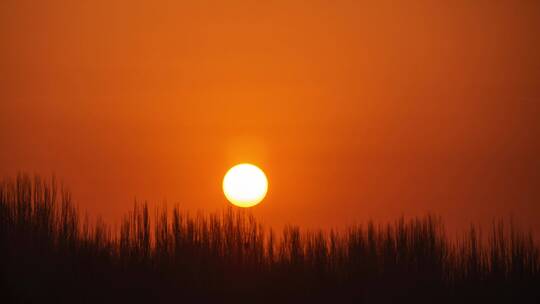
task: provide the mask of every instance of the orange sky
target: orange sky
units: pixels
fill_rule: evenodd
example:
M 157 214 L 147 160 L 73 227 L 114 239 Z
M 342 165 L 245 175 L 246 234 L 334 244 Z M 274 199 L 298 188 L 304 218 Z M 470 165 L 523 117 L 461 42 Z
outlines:
M 453 226 L 475 221 L 485 222 L 496 216 L 512 216 L 540 231 L 540 1 L 372 1 L 176 1 L 47 1 L 1 0 L 0 11 L 0 176 L 13 176 L 19 170 L 48 176 L 53 172 L 67 183 L 80 207 L 114 222 L 131 207 L 134 198 L 181 203 L 186 209 L 213 211 L 228 205 L 221 191 L 221 180 L 227 169 L 238 162 L 253 162 L 265 170 L 270 181 L 268 198 L 252 211 L 266 224 L 296 223 L 308 227 L 331 227 L 368 219 L 383 220 L 429 212 L 439 213 Z

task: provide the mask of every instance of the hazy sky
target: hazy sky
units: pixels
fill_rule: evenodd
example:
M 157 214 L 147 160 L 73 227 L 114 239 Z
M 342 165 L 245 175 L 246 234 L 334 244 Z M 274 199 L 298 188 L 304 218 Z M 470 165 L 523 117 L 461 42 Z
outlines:
M 1 0 L 0 11 L 0 176 L 14 176 L 19 170 L 48 176 L 53 172 L 66 182 L 82 209 L 115 221 L 131 207 L 134 199 L 182 204 L 187 210 L 219 210 L 228 204 L 221 191 L 221 180 L 227 169 L 238 162 L 253 162 L 266 171 L 269 179 L 268 199 L 252 210 L 263 222 L 274 225 L 292 222 L 308 227 L 331 227 L 368 219 L 383 220 L 432 212 L 442 215 L 451 226 L 474 221 L 486 222 L 496 216 L 512 216 L 540 231 L 540 1 L 179 1 L 45 1 Z

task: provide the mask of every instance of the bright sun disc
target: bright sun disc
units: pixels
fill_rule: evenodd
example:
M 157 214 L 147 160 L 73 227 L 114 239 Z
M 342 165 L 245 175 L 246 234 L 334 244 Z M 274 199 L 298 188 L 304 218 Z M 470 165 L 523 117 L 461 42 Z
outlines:
M 263 171 L 256 166 L 249 164 L 239 164 L 229 169 L 223 180 L 223 190 L 226 197 L 231 203 L 239 207 L 251 207 L 261 202 L 266 195 L 268 187 L 267 179 Z

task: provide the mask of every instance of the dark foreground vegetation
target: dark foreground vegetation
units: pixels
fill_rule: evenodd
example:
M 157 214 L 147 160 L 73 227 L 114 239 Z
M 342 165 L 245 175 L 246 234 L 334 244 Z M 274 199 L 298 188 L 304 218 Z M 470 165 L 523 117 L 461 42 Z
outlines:
M 20 175 L 16 180 L 5 180 L 0 186 L 0 303 L 47 303 L 102 303 L 106 302 L 129 303 L 192 302 L 199 303 L 248 302 L 293 302 L 376 303 L 401 302 L 458 303 L 462 302 L 489 303 L 534 303 L 540 299 L 540 266 L 539 251 L 530 234 L 522 233 L 498 221 L 483 237 L 477 229 L 471 228 L 463 238 L 454 241 L 447 238 L 440 219 L 432 216 L 411 220 L 400 219 L 393 223 L 382 226 L 371 223 L 351 227 L 341 232 L 304 232 L 292 226 L 278 233 L 265 229 L 248 213 L 228 209 L 220 214 L 190 216 L 176 208 L 149 211 L 146 204 L 136 205 L 115 230 L 101 221 L 90 223 L 79 216 L 68 192 L 57 189 L 55 182 Z

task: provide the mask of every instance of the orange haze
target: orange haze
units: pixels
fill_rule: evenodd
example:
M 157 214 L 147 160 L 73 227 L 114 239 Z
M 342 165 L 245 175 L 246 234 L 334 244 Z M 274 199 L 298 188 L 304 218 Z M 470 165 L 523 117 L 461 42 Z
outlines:
M 442 215 L 451 226 L 465 225 L 471 221 L 488 222 L 495 216 L 511 216 L 540 232 L 540 7 L 540 1 L 254 1 L 49 1 L 4 0 L 0 1 L 0 176 L 12 176 L 21 171 L 49 176 L 53 172 L 68 185 L 81 208 L 115 222 L 132 205 L 134 198 L 156 202 L 181 203 L 186 209 L 213 211 L 228 205 L 221 191 L 221 180 L 228 168 L 239 162 L 253 162 L 265 170 L 269 179 L 269 196 L 252 211 L 266 224 L 296 223 L 306 227 L 335 227 L 368 219 L 383 220 L 432 212 Z

